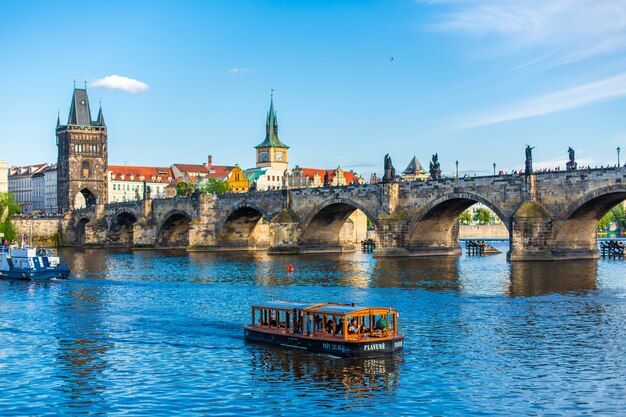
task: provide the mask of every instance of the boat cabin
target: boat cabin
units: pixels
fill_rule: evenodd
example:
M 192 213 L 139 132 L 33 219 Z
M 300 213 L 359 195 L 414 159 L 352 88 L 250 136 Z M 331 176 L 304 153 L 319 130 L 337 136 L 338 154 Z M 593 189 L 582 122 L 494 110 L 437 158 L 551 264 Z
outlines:
M 253 306 L 250 329 L 260 331 L 285 335 L 305 336 L 336 341 L 355 341 L 372 338 L 391 338 L 398 335 L 398 312 L 392 308 L 370 307 L 357 306 L 353 304 L 327 303 L 312 304 L 277 301 L 269 301 L 264 303 Z

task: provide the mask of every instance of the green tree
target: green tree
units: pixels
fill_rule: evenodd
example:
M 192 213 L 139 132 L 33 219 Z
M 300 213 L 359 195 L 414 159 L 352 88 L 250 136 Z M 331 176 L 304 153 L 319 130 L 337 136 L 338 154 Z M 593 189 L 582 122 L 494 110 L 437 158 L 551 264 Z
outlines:
M 471 213 L 469 209 L 467 210 L 465 210 L 459 217 L 459 219 L 460 223 L 465 224 L 469 224 L 472 222 L 473 218 Z
M 184 182 L 179 182 L 176 186 L 177 197 L 178 196 L 182 196 L 184 197 L 191 196 L 195 190 L 195 185 L 189 182 L 183 181 Z
M 598 230 L 607 230 L 611 223 L 615 223 L 618 227 L 622 228 L 626 228 L 626 215 L 623 204 L 622 202 L 611 209 L 600 221 L 598 225 Z
M 200 186 L 200 191 L 206 194 L 221 194 L 231 192 L 232 188 L 226 182 L 226 181 L 215 178 L 207 178 L 205 182 Z
M 494 217 L 491 212 L 491 211 L 483 207 L 479 207 L 474 213 L 473 220 L 477 222 L 478 224 L 483 225 L 491 223 L 493 223 L 494 219 Z
M 0 193 L 0 232 L 5 234 L 3 239 L 10 241 L 16 238 L 16 229 L 12 222 L 12 219 L 16 213 L 21 212 L 21 207 L 19 204 L 15 203 L 13 194 L 5 193 Z

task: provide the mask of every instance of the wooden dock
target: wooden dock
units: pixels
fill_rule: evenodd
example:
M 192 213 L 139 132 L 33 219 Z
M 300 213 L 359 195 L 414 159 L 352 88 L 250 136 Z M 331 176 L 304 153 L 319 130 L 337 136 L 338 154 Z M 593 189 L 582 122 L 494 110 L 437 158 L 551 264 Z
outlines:
M 465 242 L 466 252 L 467 256 L 479 256 L 502 253 L 492 246 L 481 240 L 468 240 Z
M 375 241 L 372 239 L 366 239 L 362 241 L 361 242 L 362 251 L 364 252 L 373 252 L 376 247 Z
M 608 240 L 606 241 L 601 241 L 600 246 L 601 254 L 603 258 L 614 259 L 619 259 L 624 260 L 625 247 L 624 242 L 619 241 L 615 240 Z

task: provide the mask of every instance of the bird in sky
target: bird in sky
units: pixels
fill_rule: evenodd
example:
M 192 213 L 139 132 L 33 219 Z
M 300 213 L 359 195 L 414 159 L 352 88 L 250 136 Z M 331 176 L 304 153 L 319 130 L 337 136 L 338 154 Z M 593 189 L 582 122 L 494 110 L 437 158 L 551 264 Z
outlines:
M 390 58 L 390 62 L 393 62 L 394 61 L 394 57 L 392 55 Z

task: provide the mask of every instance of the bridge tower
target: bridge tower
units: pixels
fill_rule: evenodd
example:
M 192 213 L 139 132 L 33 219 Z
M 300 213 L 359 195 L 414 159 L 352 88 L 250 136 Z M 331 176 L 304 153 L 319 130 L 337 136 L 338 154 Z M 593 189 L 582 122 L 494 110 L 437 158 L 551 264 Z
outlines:
M 57 198 L 60 213 L 72 210 L 107 202 L 107 194 L 106 173 L 108 164 L 107 129 L 104 119 L 101 106 L 96 120 L 92 121 L 88 96 L 86 87 L 82 89 L 74 87 L 67 124 L 61 125 L 59 116 L 57 120 L 56 133 L 58 152 L 58 177 Z

